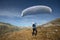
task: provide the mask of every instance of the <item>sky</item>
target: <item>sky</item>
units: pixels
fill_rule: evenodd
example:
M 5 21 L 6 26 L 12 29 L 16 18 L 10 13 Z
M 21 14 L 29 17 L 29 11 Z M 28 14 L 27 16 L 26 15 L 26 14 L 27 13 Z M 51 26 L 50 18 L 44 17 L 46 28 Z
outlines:
M 60 18 L 60 0 L 0 0 L 0 22 L 10 23 L 11 24 L 17 26 L 31 26 L 32 22 L 35 22 L 40 25 L 43 24 L 44 24 L 54 19 L 59 18 Z M 44 5 L 48 6 L 52 8 L 52 13 L 50 14 L 45 14 L 33 15 L 29 15 L 25 17 L 21 17 L 23 18 L 19 17 L 21 16 L 21 12 L 25 9 L 32 6 L 36 6 L 37 5 Z

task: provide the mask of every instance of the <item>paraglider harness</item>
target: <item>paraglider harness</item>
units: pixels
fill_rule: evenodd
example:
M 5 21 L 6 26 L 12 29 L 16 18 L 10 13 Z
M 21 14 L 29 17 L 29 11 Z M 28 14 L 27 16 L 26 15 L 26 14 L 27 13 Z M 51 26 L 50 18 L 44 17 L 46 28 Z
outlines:
M 36 37 L 37 33 L 36 25 L 34 24 L 32 25 L 33 29 L 32 35 L 35 35 Z

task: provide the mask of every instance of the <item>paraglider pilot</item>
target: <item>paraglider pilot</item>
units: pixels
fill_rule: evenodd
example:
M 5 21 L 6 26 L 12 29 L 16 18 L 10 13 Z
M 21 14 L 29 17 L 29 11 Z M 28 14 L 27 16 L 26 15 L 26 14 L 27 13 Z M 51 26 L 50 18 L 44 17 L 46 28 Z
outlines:
M 32 36 L 35 35 L 36 37 L 37 33 L 36 23 L 33 23 L 32 25 L 33 29 Z

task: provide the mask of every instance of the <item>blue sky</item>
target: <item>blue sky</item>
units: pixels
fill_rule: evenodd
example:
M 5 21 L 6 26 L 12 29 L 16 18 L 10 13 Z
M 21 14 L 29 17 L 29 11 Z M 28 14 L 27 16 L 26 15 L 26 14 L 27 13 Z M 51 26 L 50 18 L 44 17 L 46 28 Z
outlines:
M 36 22 L 38 24 L 43 24 L 48 22 L 54 19 L 59 18 L 60 18 L 60 1 L 58 0 L 0 0 L 0 22 L 4 22 L 9 23 L 13 25 L 20 26 L 31 26 L 32 22 Z M 23 10 L 29 7 L 34 6 L 36 5 L 45 5 L 51 7 L 53 11 L 51 14 L 45 14 L 33 15 L 29 15 L 26 17 L 21 18 L 20 16 L 22 11 Z

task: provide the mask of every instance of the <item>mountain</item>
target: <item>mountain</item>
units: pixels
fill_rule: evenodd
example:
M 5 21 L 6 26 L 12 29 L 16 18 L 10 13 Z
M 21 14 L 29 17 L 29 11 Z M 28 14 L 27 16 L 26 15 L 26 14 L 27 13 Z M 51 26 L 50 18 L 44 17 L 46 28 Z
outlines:
M 44 27 L 55 26 L 60 26 L 60 18 L 58 18 L 56 19 L 51 21 L 47 23 L 42 25 Z
M 38 33 L 37 31 L 37 36 L 32 36 L 32 29 L 30 28 L 31 29 L 26 28 L 20 31 L 17 31 L 5 34 L 3 37 L 0 37 L 0 40 L 60 40 L 60 18 L 53 20 L 45 24 L 38 26 L 37 25 L 37 29 Z M 58 24 L 59 24 L 59 25 L 58 26 Z M 47 27 L 46 28 L 46 26 L 47 26 Z M 10 35 L 9 36 L 9 34 L 10 34 Z
M 12 24 L 1 22 L 0 21 L 0 26 L 1 24 L 6 25 L 10 25 Z
M 0 22 L 0 36 L 6 34 L 4 33 L 12 32 L 20 30 L 20 28 L 15 26 L 8 23 Z

